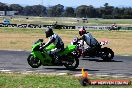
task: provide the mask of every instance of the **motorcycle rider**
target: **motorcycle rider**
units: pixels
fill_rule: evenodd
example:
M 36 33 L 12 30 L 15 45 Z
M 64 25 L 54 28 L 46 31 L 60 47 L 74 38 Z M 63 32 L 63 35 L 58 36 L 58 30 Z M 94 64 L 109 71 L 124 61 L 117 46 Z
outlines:
M 42 50 L 46 47 L 50 45 L 52 42 L 54 44 L 56 48 L 51 50 L 49 53 L 51 55 L 57 55 L 57 51 L 58 52 L 64 49 L 64 44 L 62 40 L 58 35 L 53 32 L 52 28 L 48 28 L 45 32 L 46 36 L 46 38 L 49 38 L 49 40 L 46 44 L 42 44 L 42 47 L 41 45 L 40 50 Z
M 119 28 L 118 27 L 115 22 L 114 24 L 112 24 L 111 28 L 113 29 L 111 30 L 115 30 Z
M 78 40 L 82 40 L 82 46 L 85 46 L 84 45 L 84 40 L 89 47 L 87 48 L 87 52 L 90 53 L 96 49 L 99 49 L 100 47 L 100 45 L 98 41 L 93 37 L 91 33 L 87 32 L 86 31 L 84 27 L 82 27 L 79 31 L 79 35 L 82 37 Z M 83 48 L 82 54 L 83 56 L 85 52 L 84 47 Z

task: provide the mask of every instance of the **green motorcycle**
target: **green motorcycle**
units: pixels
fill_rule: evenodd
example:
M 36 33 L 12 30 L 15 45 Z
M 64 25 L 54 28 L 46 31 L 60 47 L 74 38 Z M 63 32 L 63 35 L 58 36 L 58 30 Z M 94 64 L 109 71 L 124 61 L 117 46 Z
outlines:
M 49 54 L 50 50 L 54 49 L 55 47 L 55 45 L 53 44 L 51 44 L 47 47 L 42 50 L 44 51 L 40 51 L 39 49 L 42 45 L 43 41 L 43 39 L 39 39 L 39 40 L 35 42 L 32 46 L 32 51 L 30 55 L 28 56 L 27 60 L 29 65 L 33 68 L 37 68 L 42 65 L 45 66 L 62 66 L 64 65 L 67 69 L 72 70 L 76 69 L 77 68 L 79 64 L 79 60 L 78 58 L 76 49 L 77 49 L 76 45 L 69 45 L 63 50 L 58 52 L 57 55 L 53 55 Z

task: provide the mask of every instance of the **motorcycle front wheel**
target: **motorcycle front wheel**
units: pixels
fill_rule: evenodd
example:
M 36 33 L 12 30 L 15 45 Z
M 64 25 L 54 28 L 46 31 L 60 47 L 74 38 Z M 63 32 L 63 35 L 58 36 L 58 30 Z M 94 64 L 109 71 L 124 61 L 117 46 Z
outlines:
M 35 57 L 31 54 L 30 54 L 27 59 L 29 65 L 33 68 L 39 68 L 37 67 L 41 66 L 41 62 L 40 59 L 36 58 L 33 58 Z

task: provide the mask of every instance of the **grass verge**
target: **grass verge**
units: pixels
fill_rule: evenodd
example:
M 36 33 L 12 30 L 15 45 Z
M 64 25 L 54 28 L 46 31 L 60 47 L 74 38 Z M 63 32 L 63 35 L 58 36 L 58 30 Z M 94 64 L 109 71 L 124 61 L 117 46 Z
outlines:
M 40 38 L 43 38 L 45 41 L 46 42 L 49 40 L 45 38 L 44 29 L 33 29 L 17 28 L 0 28 L 0 49 L 3 50 L 26 50 L 30 51 L 33 43 Z M 123 30 L 119 31 L 115 31 L 99 30 L 89 30 L 90 34 L 91 32 L 95 38 L 97 38 L 98 41 L 101 41 L 102 39 L 106 39 L 110 42 L 109 43 L 106 47 L 108 47 L 112 49 L 115 53 L 117 55 L 132 55 L 132 31 L 128 30 L 130 31 Z M 79 36 L 78 31 L 79 30 L 67 30 L 61 29 L 63 30 L 54 30 L 54 32 L 58 34 L 63 40 L 65 44 L 65 46 L 69 44 L 72 40 L 74 36 Z
M 69 75 L 58 76 L 54 75 L 44 75 L 40 74 L 42 75 L 38 74 L 22 74 L 10 73 L 12 74 L 4 73 L 0 73 L 0 88 L 84 88 L 84 87 L 80 85 L 79 81 L 80 77 L 76 77 Z M 132 85 L 120 86 L 112 86 L 108 85 L 103 86 L 99 85 L 101 86 L 97 86 L 91 85 L 93 86 L 88 86 L 85 88 L 131 88 L 132 86 Z M 93 77 L 90 79 L 116 79 L 114 78 L 109 77 L 105 78 Z M 130 79 L 131 80 L 132 82 L 132 79 Z

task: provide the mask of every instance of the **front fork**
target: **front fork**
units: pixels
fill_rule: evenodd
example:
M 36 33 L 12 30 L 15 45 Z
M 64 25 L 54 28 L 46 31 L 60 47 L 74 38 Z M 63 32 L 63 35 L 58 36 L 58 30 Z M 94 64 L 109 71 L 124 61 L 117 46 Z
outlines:
M 49 55 L 45 53 L 41 53 L 40 51 L 34 51 L 31 53 L 34 57 L 35 58 L 39 58 L 43 65 L 48 64 L 46 63 L 51 63 L 51 59 L 52 60 Z
M 40 51 L 35 51 L 31 53 L 34 57 L 35 58 L 39 58 L 43 65 L 44 62 L 43 57 L 44 56 L 42 56 Z

